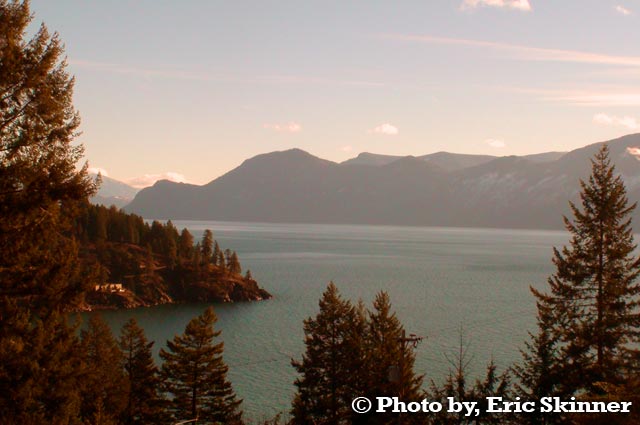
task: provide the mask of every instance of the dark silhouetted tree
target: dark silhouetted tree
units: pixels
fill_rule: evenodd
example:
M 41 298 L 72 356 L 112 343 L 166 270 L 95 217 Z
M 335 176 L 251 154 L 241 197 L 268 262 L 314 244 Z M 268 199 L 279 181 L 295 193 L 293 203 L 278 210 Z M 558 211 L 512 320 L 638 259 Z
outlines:
M 1 422 L 9 424 L 38 424 L 51 423 L 80 424 L 80 397 L 85 383 L 83 361 L 78 339 L 62 314 L 52 312 L 45 321 L 31 315 L 27 309 L 15 307 L 15 302 L 9 302 L 2 306 L 2 312 L 6 315 L 0 327 L 0 360 L 0 410 L 2 418 Z
M 129 384 L 123 369 L 123 355 L 109 327 L 99 315 L 92 315 L 89 321 L 87 329 L 81 332 L 81 344 L 87 370 L 82 395 L 82 415 L 85 420 L 95 424 L 108 424 L 115 423 L 125 410 L 129 391 Z
M 28 1 L 0 1 L 0 408 L 3 423 L 78 423 L 81 366 L 75 328 L 67 323 L 60 312 L 79 304 L 92 278 L 92 274 L 80 269 L 76 244 L 71 234 L 73 218 L 79 206 L 96 190 L 84 167 L 76 169 L 82 154 L 82 146 L 72 144 L 79 124 L 79 118 L 72 104 L 73 79 L 67 74 L 62 43 L 57 34 L 51 34 L 43 24 L 34 33 L 26 30 L 32 19 Z
M 230 258 L 228 268 L 230 273 L 233 274 L 241 274 L 242 270 L 237 254 L 235 251 L 233 251 Z
M 353 366 L 362 366 L 364 358 L 364 345 L 358 330 L 364 331 L 364 318 L 350 302 L 342 299 L 335 285 L 330 282 L 319 303 L 319 312 L 315 318 L 309 318 L 304 321 L 305 344 L 306 350 L 301 361 L 292 361 L 292 365 L 301 376 L 294 381 L 297 389 L 292 408 L 292 423 L 297 424 L 323 423 L 330 424 L 348 423 L 353 414 L 349 404 L 358 390 L 362 390 L 363 378 L 357 374 L 363 370 Z
M 213 255 L 213 264 L 218 266 L 222 265 L 220 263 L 220 259 L 223 258 L 222 251 L 217 241 L 214 241 L 214 247 L 212 257 Z
M 191 233 L 185 228 L 181 232 L 179 239 L 178 248 L 178 254 L 180 258 L 185 259 L 190 259 L 192 255 L 194 239 Z
M 569 394 L 562 394 L 560 387 L 562 377 L 556 375 L 560 372 L 559 363 L 558 342 L 553 331 L 552 313 L 548 305 L 538 302 L 537 327 L 539 332 L 535 333 L 529 332 L 530 341 L 525 342 L 525 349 L 521 350 L 522 362 L 513 366 L 513 372 L 518 381 L 515 385 L 515 393 L 526 400 L 536 402 L 543 397 L 559 396 L 565 398 Z M 563 422 L 559 415 L 552 413 L 542 413 L 537 410 L 533 412 L 523 413 L 520 417 L 521 422 L 532 425 L 541 424 L 549 425 Z
M 446 357 L 450 364 L 449 373 L 443 384 L 439 385 L 432 380 L 427 394 L 428 398 L 446 403 L 447 398 L 451 397 L 460 402 L 475 402 L 479 410 L 477 415 L 467 416 L 464 411 L 454 412 L 444 409 L 437 413 L 429 415 L 434 425 L 464 425 L 497 424 L 510 423 L 511 417 L 507 414 L 493 414 L 487 412 L 488 402 L 486 397 L 501 397 L 505 400 L 510 401 L 511 385 L 509 372 L 505 371 L 501 374 L 497 374 L 497 367 L 492 359 L 487 366 L 484 380 L 476 379 L 475 384 L 471 385 L 468 370 L 473 357 L 469 354 L 469 343 L 465 341 L 463 330 L 461 328 L 458 350 L 453 357 Z M 519 416 L 514 423 L 519 423 Z
M 367 381 L 364 394 L 374 399 L 378 395 L 397 396 L 404 402 L 418 401 L 422 399 L 421 389 L 423 377 L 415 374 L 413 370 L 415 358 L 413 346 L 403 342 L 403 327 L 399 320 L 391 309 L 391 303 L 387 292 L 379 292 L 373 303 L 373 310 L 368 313 L 367 327 L 364 333 L 366 347 L 367 371 Z M 393 413 L 370 413 L 366 423 L 377 424 L 385 424 L 393 420 L 398 415 Z
M 633 237 L 630 214 L 637 205 L 629 205 L 623 181 L 611 163 L 607 146 L 603 145 L 592 161 L 592 173 L 586 182 L 581 180 L 580 209 L 572 203 L 573 221 L 565 217 L 565 225 L 571 236 L 570 244 L 561 250 L 555 249 L 553 261 L 557 271 L 549 278 L 549 293 L 532 289 L 540 307 L 553 316 L 542 332 L 549 332 L 548 340 L 557 341 L 556 372 L 561 391 L 570 394 L 583 390 L 600 393 L 603 387 L 597 383 L 622 384 L 628 377 L 625 371 L 634 366 L 628 362 L 640 334 L 640 318 L 638 314 L 640 287 L 636 280 L 640 271 L 640 260 L 632 253 L 636 247 Z
M 202 260 L 204 264 L 209 264 L 213 262 L 212 258 L 213 250 L 213 236 L 212 231 L 208 229 L 204 231 L 203 237 L 201 243 L 201 250 Z
M 165 381 L 166 389 L 172 396 L 170 407 L 177 420 L 188 420 L 198 418 L 198 422 L 208 423 L 209 422 L 230 424 L 241 423 L 241 413 L 239 408 L 241 401 L 237 399 L 229 381 L 226 377 L 228 369 L 222 358 L 223 342 L 215 343 L 215 339 L 220 335 L 220 331 L 214 331 L 214 324 L 217 319 L 213 309 L 209 306 L 202 315 L 190 321 L 183 335 L 177 336 L 171 341 L 167 341 L 167 350 L 162 349 L 159 356 L 163 359 L 162 374 Z
M 136 320 L 132 318 L 123 326 L 119 340 L 119 346 L 122 352 L 124 368 L 129 384 L 128 400 L 121 420 L 126 424 L 149 424 L 166 422 L 166 401 L 163 397 L 161 387 L 162 382 L 157 368 L 153 359 L 151 350 L 154 343 L 147 341 L 143 329 L 138 326 Z

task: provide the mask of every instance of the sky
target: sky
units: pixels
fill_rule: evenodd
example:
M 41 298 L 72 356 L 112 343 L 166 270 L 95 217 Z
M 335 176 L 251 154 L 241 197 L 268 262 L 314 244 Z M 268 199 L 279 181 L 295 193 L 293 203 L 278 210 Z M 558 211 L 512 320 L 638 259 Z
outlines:
M 80 141 L 90 166 L 111 177 L 142 187 L 162 177 L 203 185 L 239 165 L 246 159 L 262 153 L 297 148 L 338 163 L 363 152 L 416 156 L 441 151 L 502 156 L 566 150 L 640 131 L 640 0 L 575 0 L 267 1 L 57 0 L 31 0 L 34 26 L 43 22 L 64 41 L 70 72 L 76 78 L 74 102 L 82 117 Z

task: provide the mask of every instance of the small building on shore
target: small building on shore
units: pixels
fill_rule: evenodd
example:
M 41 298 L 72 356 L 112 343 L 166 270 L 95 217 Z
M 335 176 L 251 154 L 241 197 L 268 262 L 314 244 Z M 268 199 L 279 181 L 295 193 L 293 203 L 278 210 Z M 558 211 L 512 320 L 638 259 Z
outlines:
M 124 292 L 125 290 L 122 284 L 120 283 L 105 283 L 103 284 L 99 284 L 95 285 L 95 291 L 98 292 Z

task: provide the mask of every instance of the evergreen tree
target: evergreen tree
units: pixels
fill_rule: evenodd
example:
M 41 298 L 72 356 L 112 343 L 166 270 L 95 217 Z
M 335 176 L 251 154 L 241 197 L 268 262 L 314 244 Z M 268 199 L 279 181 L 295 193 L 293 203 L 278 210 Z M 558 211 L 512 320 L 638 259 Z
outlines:
M 233 251 L 230 258 L 229 271 L 232 274 L 241 274 L 242 270 L 237 254 L 235 251 Z
M 203 314 L 190 321 L 183 335 L 177 336 L 171 341 L 167 341 L 168 350 L 161 349 L 160 356 L 164 361 L 162 372 L 167 391 L 172 394 L 171 408 L 177 420 L 188 420 L 198 418 L 198 423 L 223 423 L 228 424 L 241 423 L 241 412 L 239 408 L 241 400 L 237 400 L 230 383 L 226 377 L 228 369 L 222 358 L 223 342 L 215 344 L 214 339 L 220 336 L 220 331 L 214 331 L 214 324 L 217 319 L 213 310 L 210 306 Z
M 523 399 L 536 402 L 543 397 L 559 396 L 567 399 L 568 394 L 563 394 L 560 388 L 561 376 L 556 376 L 559 372 L 558 342 L 553 331 L 552 313 L 547 305 L 538 302 L 538 311 L 537 320 L 538 334 L 529 332 L 530 341 L 525 343 L 525 350 L 521 350 L 522 362 L 513 366 L 513 372 L 519 382 L 515 384 L 516 393 Z M 561 416 L 551 413 L 543 413 L 536 411 L 521 415 L 521 421 L 530 425 L 543 424 L 549 425 L 563 422 Z
M 208 264 L 212 263 L 213 245 L 213 236 L 212 231 L 208 229 L 204 231 L 203 237 L 201 243 L 201 248 L 202 260 L 204 264 Z
M 472 390 L 469 386 L 468 381 L 468 370 L 471 360 L 468 353 L 469 345 L 465 340 L 463 332 L 461 328 L 458 351 L 453 358 L 447 357 L 450 367 L 449 372 L 443 384 L 439 385 L 433 380 L 431 380 L 428 397 L 430 399 L 444 401 L 449 397 L 453 397 L 458 402 L 472 401 L 473 397 Z M 441 412 L 433 415 L 433 423 L 439 425 L 455 425 L 471 423 L 472 418 L 465 418 L 464 412 L 449 412 L 443 409 Z
M 71 145 L 80 120 L 72 104 L 73 79 L 67 74 L 62 45 L 57 34 L 50 34 L 42 24 L 30 40 L 26 39 L 27 28 L 32 19 L 28 2 L 1 0 L 0 5 L 0 375 L 0 409 L 3 423 L 77 423 L 79 415 L 79 396 L 82 366 L 75 330 L 60 312 L 79 303 L 93 276 L 78 266 L 77 245 L 71 235 L 73 218 L 78 208 L 96 188 L 86 173 L 86 166 L 78 170 L 76 166 L 82 155 L 82 147 Z
M 167 261 L 169 268 L 173 268 L 175 266 L 178 256 L 178 243 L 179 235 L 177 229 L 173 224 L 170 219 L 165 226 L 165 243 L 163 247 L 163 254 L 167 257 Z
M 352 399 L 362 387 L 357 383 L 363 381 L 359 374 L 364 372 L 362 366 L 364 346 L 357 329 L 364 329 L 363 317 L 351 303 L 342 299 L 335 285 L 331 281 L 319 302 L 319 312 L 315 318 L 309 318 L 304 321 L 304 327 L 306 351 L 301 361 L 292 361 L 292 365 L 301 376 L 294 381 L 297 389 L 292 408 L 292 424 L 309 424 L 313 423 L 336 424 L 348 423 L 353 414 L 350 405 Z
M 212 257 L 213 255 L 213 263 L 214 265 L 221 266 L 220 261 L 222 255 L 222 251 L 217 241 L 214 241 L 214 247 Z
M 581 209 L 570 203 L 574 218 L 573 222 L 564 217 L 565 225 L 571 236 L 570 246 L 554 251 L 553 261 L 557 270 L 549 279 L 550 293 L 545 293 L 532 289 L 541 308 L 553 315 L 550 325 L 550 338 L 558 341 L 557 375 L 563 392 L 572 393 L 581 390 L 601 392 L 596 383 L 618 384 L 624 381 L 626 364 L 632 344 L 637 343 L 640 332 L 640 316 L 636 313 L 639 306 L 640 285 L 636 282 L 640 269 L 640 260 L 633 255 L 634 244 L 630 215 L 637 204 L 629 205 L 623 181 L 611 163 L 607 146 L 603 145 L 592 161 L 592 173 L 587 182 L 581 181 Z
M 142 424 L 161 423 L 166 421 L 164 410 L 166 406 L 166 402 L 162 396 L 159 371 L 154 362 L 151 350 L 154 343 L 147 341 L 143 329 L 138 326 L 136 320 L 132 318 L 123 326 L 119 342 L 119 346 L 123 354 L 124 369 L 129 383 L 129 390 L 126 408 L 122 416 L 122 421 L 126 424 Z
M 69 234 L 74 210 L 96 189 L 86 173 L 86 166 L 79 171 L 75 168 L 82 155 L 82 147 L 71 145 L 80 121 L 72 103 L 73 79 L 67 74 L 62 45 L 57 34 L 51 35 L 43 24 L 31 40 L 24 40 L 31 17 L 28 2 L 0 1 L 0 218 L 0 296 L 19 297 L 41 313 L 79 302 L 87 281 L 77 269 L 77 248 Z M 69 264 L 60 268 L 60 261 L 68 260 Z
M 125 409 L 129 391 L 129 384 L 122 367 L 123 361 L 123 354 L 109 327 L 99 315 L 92 315 L 89 321 L 87 329 L 81 332 L 81 344 L 87 369 L 82 396 L 82 416 L 88 421 L 97 425 L 114 423 L 122 414 Z
M 31 315 L 30 311 L 16 306 L 15 302 L 9 301 L 0 308 L 3 315 L 0 330 L 0 394 L 0 410 L 2 418 L 1 422 L 9 424 L 80 424 L 80 396 L 84 384 L 83 361 L 80 352 L 79 342 L 74 332 L 75 327 L 69 325 L 63 315 L 58 313 L 51 313 L 45 321 Z
M 224 261 L 226 270 L 229 270 L 231 265 L 232 259 L 232 250 L 227 248 L 227 249 L 224 250 Z
M 217 263 L 217 264 L 220 269 L 222 273 L 227 273 L 227 267 L 224 253 L 222 252 L 224 251 L 220 251 L 218 256 Z
M 373 311 L 369 312 L 366 334 L 367 368 L 368 372 L 366 390 L 366 394 L 373 399 L 378 395 L 396 396 L 405 402 L 418 401 L 422 399 L 421 388 L 423 377 L 415 375 L 413 368 L 415 357 L 412 346 L 407 344 L 404 340 L 403 326 L 391 309 L 391 303 L 387 292 L 379 292 L 376 297 L 373 304 Z M 378 424 L 388 423 L 397 414 L 389 413 L 370 413 L 367 423 Z
M 195 269 L 199 270 L 202 264 L 201 251 L 201 247 L 200 242 L 197 242 L 195 247 L 193 251 L 192 263 Z
M 191 258 L 193 247 L 194 240 L 192 234 L 187 230 L 189 229 L 184 228 L 181 233 L 179 238 L 178 247 L 178 256 L 182 259 L 187 259 Z
M 512 400 L 511 395 L 511 378 L 508 370 L 499 375 L 497 373 L 497 367 L 493 359 L 487 364 L 485 380 L 477 380 L 470 397 L 477 405 L 480 411 L 478 416 L 473 421 L 474 425 L 485 424 L 497 424 L 508 423 L 507 421 L 512 415 L 505 413 L 496 415 L 488 412 L 488 397 L 500 397 L 504 400 Z M 521 418 L 518 414 L 517 421 L 521 424 Z

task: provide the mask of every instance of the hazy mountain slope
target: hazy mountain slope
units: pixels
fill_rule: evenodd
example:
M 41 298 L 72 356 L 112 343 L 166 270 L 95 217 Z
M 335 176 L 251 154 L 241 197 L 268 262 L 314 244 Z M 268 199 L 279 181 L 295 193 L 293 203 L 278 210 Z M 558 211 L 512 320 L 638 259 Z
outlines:
M 139 190 L 120 181 L 106 176 L 101 176 L 102 182 L 96 195 L 89 200 L 95 204 L 102 204 L 107 206 L 114 205 L 118 207 L 122 207 L 132 201 Z M 96 176 L 94 173 L 92 176 Z
M 317 158 L 305 152 L 295 149 L 287 151 L 261 155 L 246 161 L 237 168 L 204 186 L 189 186 L 163 181 L 141 191 L 127 209 L 141 214 L 146 217 L 163 218 L 269 221 L 361 223 L 403 223 L 405 218 L 416 224 L 422 215 L 416 211 L 398 210 L 397 205 L 415 203 L 426 204 L 437 194 L 443 172 L 418 159 L 410 157 L 379 167 L 344 166 Z
M 525 155 L 521 158 L 536 162 L 551 162 L 559 159 L 568 152 L 544 152 L 544 153 Z
M 388 164 L 401 158 L 401 156 L 391 155 L 387 155 L 375 154 L 367 152 L 361 152 L 357 157 L 346 160 L 340 163 L 346 165 L 368 165 L 379 166 Z
M 496 158 L 495 156 L 485 155 L 479 155 L 459 154 L 444 152 L 438 152 L 436 153 L 420 156 L 419 158 L 430 163 L 438 166 L 447 171 L 454 171 L 479 165 L 490 161 Z
M 566 153 L 551 153 L 526 157 L 494 157 L 442 153 L 432 154 L 429 159 L 411 157 L 397 158 L 385 164 L 369 166 L 348 161 L 340 164 L 320 159 L 298 149 L 261 155 L 245 161 L 242 165 L 204 186 L 185 185 L 164 181 L 141 191 L 127 209 L 149 218 L 174 219 L 209 219 L 247 221 L 387 224 L 537 228 L 562 228 L 562 214 L 568 213 L 567 200 L 576 200 L 579 187 L 578 179 L 588 176 L 590 169 L 589 160 L 602 144 L 598 143 Z M 632 201 L 637 200 L 640 193 L 640 163 L 626 148 L 640 147 L 640 133 L 609 141 L 611 156 L 627 183 Z

